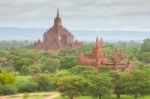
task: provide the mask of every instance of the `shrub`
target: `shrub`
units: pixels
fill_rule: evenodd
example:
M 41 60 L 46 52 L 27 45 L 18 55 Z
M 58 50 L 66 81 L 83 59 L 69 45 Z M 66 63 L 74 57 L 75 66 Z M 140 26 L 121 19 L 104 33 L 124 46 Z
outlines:
M 27 81 L 22 83 L 18 86 L 18 91 L 21 92 L 32 92 L 36 91 L 38 86 L 37 83 L 31 81 Z
M 35 76 L 34 75 L 33 79 L 38 85 L 38 90 L 43 91 L 49 91 L 53 89 L 54 89 L 53 82 L 52 84 L 53 79 L 52 81 L 53 76 L 48 74 L 39 74 Z
M 23 99 L 25 99 L 29 98 L 29 94 L 27 93 L 26 92 L 23 96 Z
M 4 71 L 0 71 L 0 83 L 3 85 L 7 84 L 11 84 L 15 82 L 16 78 L 15 75 L 10 72 Z
M 17 88 L 15 86 L 7 84 L 8 85 L 5 85 L 1 86 L 0 91 L 0 95 L 6 95 L 15 94 L 17 92 Z

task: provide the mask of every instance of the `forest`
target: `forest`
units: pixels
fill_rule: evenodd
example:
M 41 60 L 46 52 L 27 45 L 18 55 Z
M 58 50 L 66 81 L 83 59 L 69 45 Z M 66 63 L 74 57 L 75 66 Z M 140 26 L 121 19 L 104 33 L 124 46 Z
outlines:
M 125 54 L 132 62 L 132 67 L 130 72 L 123 72 L 118 70 L 114 70 L 107 66 L 102 66 L 97 69 L 91 66 L 80 66 L 76 64 L 77 57 L 81 51 L 86 55 L 91 52 L 93 43 L 82 42 L 82 47 L 79 49 L 74 49 L 68 48 L 62 49 L 58 51 L 45 51 L 41 50 L 33 49 L 31 47 L 32 42 L 28 41 L 1 41 L 0 44 L 0 95 L 9 95 L 19 93 L 45 92 L 52 92 L 56 91 L 61 93 L 61 96 L 56 99 L 150 99 L 150 89 L 150 39 L 145 39 L 142 43 L 132 42 L 134 41 L 128 42 L 120 42 L 114 43 L 104 42 L 103 47 L 103 51 L 107 54 L 109 58 L 113 58 L 113 53 L 116 48 L 121 48 Z

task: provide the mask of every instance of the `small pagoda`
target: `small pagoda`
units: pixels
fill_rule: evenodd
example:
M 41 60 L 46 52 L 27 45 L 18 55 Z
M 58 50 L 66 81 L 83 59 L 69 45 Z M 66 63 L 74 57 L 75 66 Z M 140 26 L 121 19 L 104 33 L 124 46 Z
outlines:
M 103 41 L 101 38 L 100 41 L 98 37 L 96 38 L 96 42 L 93 46 L 92 51 L 87 57 L 84 56 L 82 52 L 79 55 L 77 59 L 77 64 L 80 65 L 88 65 L 92 66 L 96 68 L 98 68 L 102 66 L 109 66 L 115 69 L 119 69 L 123 71 L 128 71 L 126 72 L 130 71 L 131 67 L 131 63 L 129 59 L 125 57 L 122 50 L 118 48 L 118 49 L 115 50 L 113 57 L 113 59 L 108 59 L 107 55 L 103 52 L 102 47 Z

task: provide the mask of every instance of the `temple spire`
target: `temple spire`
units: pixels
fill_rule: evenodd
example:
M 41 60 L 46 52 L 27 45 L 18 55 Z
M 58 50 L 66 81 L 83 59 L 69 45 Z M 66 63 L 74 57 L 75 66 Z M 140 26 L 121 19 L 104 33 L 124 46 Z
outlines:
M 57 17 L 59 17 L 59 9 L 57 9 Z
M 99 45 L 99 37 L 97 35 L 96 41 L 96 45 Z
M 54 21 L 54 26 L 62 26 L 62 21 L 60 16 L 59 15 L 59 9 L 57 9 L 57 13 L 56 17 Z
M 99 41 L 99 37 L 97 35 L 96 41 Z

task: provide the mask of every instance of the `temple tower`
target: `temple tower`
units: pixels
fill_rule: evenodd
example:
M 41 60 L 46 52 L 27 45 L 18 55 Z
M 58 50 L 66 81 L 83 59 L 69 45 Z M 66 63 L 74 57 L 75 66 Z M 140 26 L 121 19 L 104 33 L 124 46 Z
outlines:
M 59 11 L 57 8 L 57 13 L 55 19 L 54 18 L 54 23 L 52 27 L 53 28 L 48 29 L 46 33 L 45 31 L 43 35 L 43 40 L 41 41 L 38 40 L 38 41 L 34 43 L 33 48 L 38 49 L 47 50 L 45 51 L 50 50 L 58 50 L 64 48 L 78 48 L 80 47 L 80 43 L 77 41 L 75 41 L 75 37 L 65 28 L 64 28 L 62 24 L 62 20 L 59 13 Z

